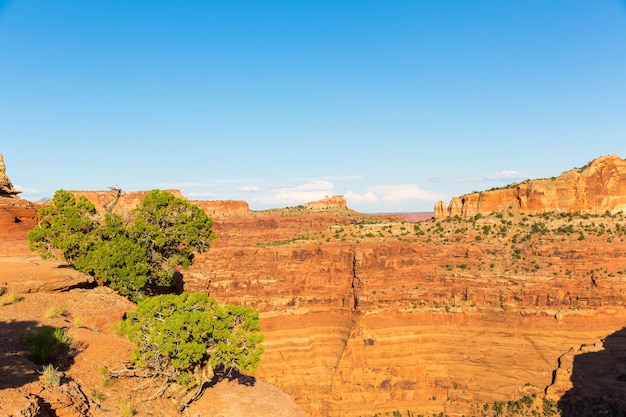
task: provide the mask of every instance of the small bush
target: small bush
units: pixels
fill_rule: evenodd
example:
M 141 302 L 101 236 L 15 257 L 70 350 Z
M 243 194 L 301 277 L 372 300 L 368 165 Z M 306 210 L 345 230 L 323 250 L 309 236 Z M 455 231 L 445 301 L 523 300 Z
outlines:
M 0 300 L 0 305 L 3 306 L 13 304 L 18 302 L 22 300 L 22 297 L 13 292 L 7 295 L 3 300 Z
M 29 358 L 38 365 L 46 364 L 58 358 L 60 354 L 69 349 L 71 342 L 70 338 L 66 335 L 63 329 L 48 326 L 26 331 L 24 338 L 30 349 Z
M 128 400 L 122 399 L 124 400 L 120 400 L 119 406 L 120 414 L 121 416 L 126 417 L 130 417 L 134 416 L 136 412 Z
M 57 368 L 56 368 L 51 364 L 47 364 L 40 373 L 44 376 L 44 381 L 46 385 L 53 386 L 60 386 L 60 375 Z
M 115 385 L 116 381 L 115 377 L 114 377 L 110 371 L 106 366 L 102 366 L 98 371 L 102 378 L 101 382 L 101 386 L 105 388 L 109 388 Z
M 106 398 L 105 394 L 97 390 L 93 389 L 91 392 L 91 396 L 96 400 L 100 402 L 102 402 L 106 400 Z
M 45 318 L 49 319 L 61 316 L 64 316 L 66 313 L 64 309 L 58 306 L 54 306 L 50 308 L 49 308 L 44 315 Z
M 78 316 L 76 318 L 75 316 L 73 323 L 75 327 L 80 328 L 84 327 L 84 322 L 82 317 Z

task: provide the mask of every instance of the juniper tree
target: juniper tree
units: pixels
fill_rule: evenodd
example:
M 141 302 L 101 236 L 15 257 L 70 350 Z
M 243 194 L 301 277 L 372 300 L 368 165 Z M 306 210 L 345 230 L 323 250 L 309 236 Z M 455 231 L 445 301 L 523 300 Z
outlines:
M 226 372 L 236 371 L 243 372 L 253 371 L 257 369 L 263 349 L 260 345 L 264 338 L 260 331 L 258 312 L 250 308 L 232 305 L 220 306 L 215 299 L 210 298 L 204 293 L 185 293 L 178 295 L 171 294 L 149 297 L 139 302 L 136 311 L 128 313 L 122 324 L 122 329 L 136 346 L 132 354 L 131 361 L 164 381 L 162 393 L 171 391 L 183 407 L 200 395 L 205 383 L 212 379 L 216 368 L 223 367 Z
M 137 301 L 147 294 L 153 293 L 156 287 L 173 287 L 178 267 L 187 268 L 192 264 L 195 252 L 206 252 L 216 236 L 212 229 L 212 220 L 198 207 L 165 191 L 153 190 L 147 195 L 133 212 L 131 218 L 126 222 L 119 214 L 109 213 L 99 216 L 93 204 L 83 196 L 77 199 L 73 193 L 63 190 L 58 190 L 49 204 L 38 211 L 39 223 L 28 235 L 31 250 L 37 251 L 44 257 L 61 257 L 79 271 L 93 275 L 99 283 L 104 284 Z

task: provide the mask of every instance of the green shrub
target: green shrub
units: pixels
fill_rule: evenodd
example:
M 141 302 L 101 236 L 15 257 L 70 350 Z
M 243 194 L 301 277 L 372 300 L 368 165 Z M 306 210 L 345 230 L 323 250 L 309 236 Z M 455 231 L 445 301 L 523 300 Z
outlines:
M 135 415 L 136 411 L 132 405 L 129 399 L 121 399 L 119 402 L 119 411 L 121 416 L 126 417 L 131 417 Z
M 0 306 L 3 306 L 13 304 L 18 302 L 22 300 L 24 298 L 13 292 L 10 292 L 4 299 L 0 300 Z
M 24 339 L 29 346 L 29 358 L 34 362 L 39 365 L 47 364 L 58 358 L 59 355 L 68 350 L 71 344 L 71 340 L 65 333 L 63 329 L 49 326 L 44 326 L 39 328 L 27 330 L 24 335 Z
M 64 316 L 66 313 L 65 309 L 59 306 L 54 306 L 52 307 L 51 307 L 44 313 L 44 317 L 48 319 L 55 318 L 55 317 Z
M 53 386 L 60 386 L 60 375 L 57 368 L 56 368 L 51 364 L 47 364 L 40 373 L 44 376 L 44 381 L 46 385 Z
M 257 369 L 263 349 L 260 345 L 264 338 L 260 331 L 258 312 L 251 309 L 233 305 L 221 306 L 213 299 L 202 293 L 183 293 L 179 295 L 163 295 L 147 298 L 139 303 L 137 311 L 128 313 L 126 318 L 122 323 L 122 327 L 131 342 L 135 343 L 136 347 L 132 354 L 132 362 L 169 382 L 176 382 L 186 389 L 192 389 L 202 383 L 198 378 L 198 373 L 209 372 L 209 377 L 213 377 L 213 370 L 222 365 L 226 370 L 253 371 Z

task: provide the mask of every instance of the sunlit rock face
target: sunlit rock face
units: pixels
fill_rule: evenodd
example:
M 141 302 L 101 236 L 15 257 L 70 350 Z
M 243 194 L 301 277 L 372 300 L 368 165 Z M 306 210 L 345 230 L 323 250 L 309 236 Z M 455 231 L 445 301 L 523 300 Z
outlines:
M 484 403 L 513 400 L 525 395 L 542 394 L 554 383 L 553 375 L 563 354 L 595 342 L 625 326 L 626 316 L 624 308 L 626 284 L 618 273 L 626 264 L 626 246 L 622 241 L 607 252 L 605 244 L 587 238 L 587 242 L 546 242 L 523 251 L 526 262 L 536 261 L 541 266 L 539 272 L 505 272 L 497 257 L 511 255 L 506 248 L 497 244 L 476 245 L 455 243 L 422 244 L 397 242 L 349 245 L 304 245 L 296 247 L 219 247 L 198 258 L 196 263 L 184 276 L 187 290 L 206 291 L 225 302 L 242 303 L 259 309 L 267 342 L 259 376 L 290 394 L 303 409 L 315 416 L 357 416 L 400 409 L 423 413 L 470 413 Z M 560 378 L 550 394 L 567 392 L 572 385 Z M 601 265 L 604 271 L 593 276 L 590 271 Z M 493 252 L 494 256 L 481 257 L 483 251 Z M 495 262 L 493 270 L 484 263 Z
M 4 162 L 3 154 L 0 154 L 0 198 L 4 197 L 6 198 L 10 198 L 15 196 L 21 192 L 15 189 L 12 183 L 8 177 L 6 173 L 6 166 Z
M 577 168 L 564 172 L 556 178 L 531 180 L 521 183 L 514 183 L 507 187 L 474 193 L 452 199 L 446 209 L 444 202 L 438 202 L 435 207 L 435 218 L 443 218 L 457 215 L 468 217 L 478 214 L 504 210 L 519 210 L 529 213 L 542 213 L 550 211 L 570 213 L 592 213 L 601 214 L 607 211 L 613 213 L 626 212 L 626 161 L 614 154 L 595 159 L 582 168 Z
M 215 218 L 215 229 L 222 239 L 208 253 L 197 256 L 195 264 L 184 273 L 186 290 L 207 292 L 225 302 L 240 303 L 258 308 L 267 342 L 258 376 L 288 392 L 311 416 L 364 416 L 407 409 L 417 414 L 480 415 L 484 403 L 514 400 L 531 394 L 548 395 L 556 401 L 578 388 L 568 378 L 567 361 L 588 351 L 587 345 L 602 348 L 602 339 L 621 330 L 626 324 L 626 236 L 626 218 L 621 215 L 580 217 L 552 214 L 543 217 L 509 209 L 474 220 L 467 218 L 427 221 L 414 224 L 373 219 L 357 213 L 289 211 L 221 215 Z M 413 230 L 416 224 L 424 231 L 423 235 Z
M 618 213 L 624 204 L 623 160 L 613 156 L 597 159 L 584 168 L 568 171 L 556 179 L 536 180 L 481 197 L 452 199 L 453 212 L 434 220 L 412 223 L 360 214 L 346 208 L 318 205 L 254 212 L 241 203 L 196 203 L 210 215 L 219 238 L 208 253 L 196 255 L 193 266 L 183 272 L 185 290 L 208 293 L 222 302 L 250 305 L 260 311 L 265 350 L 257 376 L 286 392 L 311 416 L 367 416 L 409 410 L 414 414 L 481 415 L 483 404 L 517 399 L 530 394 L 546 395 L 558 403 L 579 405 L 584 396 L 623 392 L 626 369 L 617 369 L 626 349 L 622 330 L 626 325 L 626 217 Z M 129 210 L 143 197 L 130 193 L 126 200 L 119 200 L 114 210 Z M 110 192 L 84 193 L 102 206 L 112 201 Z M 449 210 L 440 204 L 434 213 Z M 624 407 L 617 399 L 611 407 Z

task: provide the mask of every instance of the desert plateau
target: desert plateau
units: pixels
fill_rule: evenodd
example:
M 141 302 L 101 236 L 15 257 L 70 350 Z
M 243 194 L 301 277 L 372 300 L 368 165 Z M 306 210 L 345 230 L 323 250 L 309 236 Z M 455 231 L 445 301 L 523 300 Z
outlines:
M 211 217 L 217 238 L 208 252 L 197 254 L 190 268 L 181 271 L 184 291 L 206 293 L 220 302 L 251 307 L 259 311 L 264 350 L 258 372 L 218 377 L 181 414 L 187 416 L 308 416 L 312 417 L 437 416 L 626 416 L 626 161 L 615 155 L 606 155 L 550 178 L 531 180 L 453 198 L 449 203 L 437 202 L 431 214 L 365 214 L 350 209 L 343 196 L 333 196 L 299 206 L 259 211 L 250 210 L 246 201 L 190 200 Z M 114 328 L 135 304 L 58 259 L 46 261 L 29 249 L 28 232 L 38 225 L 37 211 L 48 203 L 22 200 L 3 171 L 0 184 L 0 416 L 28 417 L 119 416 L 179 416 L 170 400 L 153 395 L 156 382 L 133 374 L 129 361 L 132 344 Z M 41 326 L 63 327 L 71 339 L 71 350 L 54 364 L 61 378 L 58 386 L 47 385 L 42 368 L 29 359 L 24 332 Z M 73 190 L 74 195 L 87 197 L 99 211 L 108 209 L 127 217 L 148 191 Z M 169 192 L 185 199 L 176 189 Z

